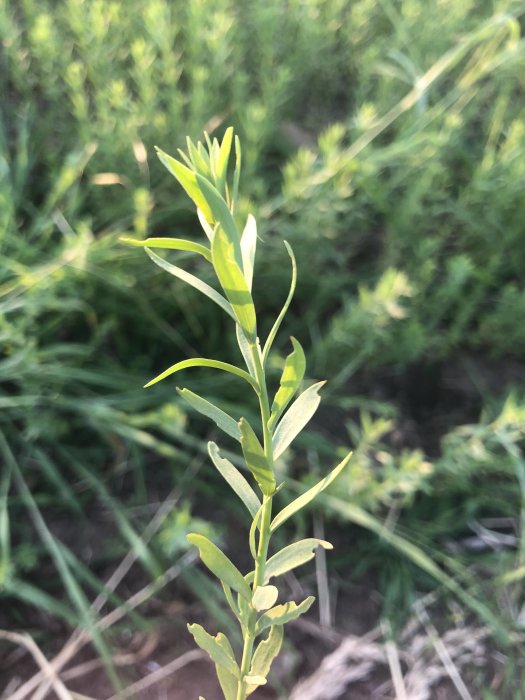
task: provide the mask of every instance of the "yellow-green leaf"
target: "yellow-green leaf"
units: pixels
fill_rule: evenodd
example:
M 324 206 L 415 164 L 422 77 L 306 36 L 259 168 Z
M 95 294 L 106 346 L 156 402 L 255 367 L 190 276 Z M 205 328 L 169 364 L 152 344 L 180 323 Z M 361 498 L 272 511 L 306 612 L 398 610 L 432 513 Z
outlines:
M 318 393 L 320 389 L 326 382 L 322 381 L 313 385 L 303 392 L 294 402 L 285 414 L 277 426 L 273 438 L 273 444 L 274 458 L 277 459 L 286 449 L 305 426 L 314 414 L 318 407 L 321 399 Z
M 264 585 L 269 582 L 271 578 L 281 575 L 309 561 L 314 558 L 316 549 L 320 546 L 326 549 L 332 549 L 333 547 L 329 542 L 315 538 L 307 538 L 287 546 L 271 557 L 266 564 Z
M 241 434 L 241 444 L 245 460 L 249 468 L 260 487 L 263 494 L 270 495 L 274 493 L 276 485 L 275 476 L 267 460 L 264 450 L 251 426 L 245 418 L 241 418 L 239 422 L 239 426 Z
M 341 473 L 352 457 L 352 452 L 350 452 L 329 474 L 315 485 L 300 496 L 282 510 L 273 520 L 271 524 L 271 532 L 273 532 L 279 527 L 288 519 L 297 512 L 314 500 L 316 496 L 325 490 L 337 477 Z
M 315 599 L 313 596 L 310 596 L 298 605 L 292 601 L 277 606 L 266 612 L 258 621 L 256 627 L 256 635 L 268 627 L 275 625 L 283 625 L 308 611 Z
M 212 257 L 215 270 L 220 283 L 233 309 L 235 315 L 248 341 L 252 343 L 256 342 L 256 315 L 252 297 L 235 253 L 235 245 L 220 226 L 214 234 L 212 245 Z
M 306 360 L 304 352 L 300 343 L 292 336 L 291 341 L 293 346 L 293 350 L 286 359 L 282 374 L 280 381 L 280 386 L 275 396 L 271 409 L 271 416 L 269 422 L 269 428 L 272 429 L 283 413 L 299 387 L 303 379 L 306 367 Z
M 272 585 L 265 586 L 258 586 L 255 591 L 252 598 L 252 606 L 259 612 L 270 609 L 275 603 L 278 597 L 278 589 Z
M 187 627 L 198 646 L 206 652 L 216 664 L 226 669 L 233 675 L 239 675 L 239 669 L 231 650 L 231 646 L 224 644 L 225 635 L 219 633 L 215 638 L 206 632 L 202 626 L 197 624 L 192 624 Z
M 164 166 L 172 173 L 195 204 L 203 213 L 206 219 L 210 223 L 214 220 L 211 209 L 205 197 L 200 188 L 198 180 L 200 176 L 193 172 L 179 161 L 165 153 L 161 149 L 156 148 L 157 154 Z
M 250 673 L 251 676 L 259 676 L 266 678 L 270 670 L 273 661 L 279 653 L 281 648 L 283 637 L 283 625 L 271 625 L 269 634 L 267 638 L 262 640 L 259 644 L 253 655 Z M 247 694 L 251 694 L 257 688 L 249 688 Z
M 123 242 L 134 246 L 141 247 L 158 248 L 174 250 L 178 250 L 198 253 L 211 263 L 212 261 L 211 250 L 205 246 L 192 241 L 177 238 L 163 237 L 154 237 L 141 240 L 124 237 L 118 239 Z
M 176 388 L 179 395 L 191 405 L 195 410 L 209 418 L 223 431 L 238 441 L 240 441 L 241 436 L 238 424 L 230 415 L 206 399 L 186 388 L 182 389 Z
M 193 358 L 176 363 L 146 384 L 145 389 L 159 382 L 169 376 L 184 369 L 195 367 L 204 367 L 217 369 L 231 373 L 245 380 L 254 388 L 257 393 L 258 387 L 255 381 L 247 372 L 225 362 L 203 358 Z
M 208 442 L 208 452 L 216 468 L 247 508 L 254 519 L 262 506 L 257 496 L 245 478 L 233 464 L 228 460 L 220 455 L 218 447 L 214 442 Z
M 240 572 L 226 555 L 212 542 L 204 536 L 196 533 L 189 533 L 187 537 L 188 542 L 198 548 L 201 560 L 214 575 L 231 588 L 235 590 L 248 601 L 251 600 L 251 589 Z

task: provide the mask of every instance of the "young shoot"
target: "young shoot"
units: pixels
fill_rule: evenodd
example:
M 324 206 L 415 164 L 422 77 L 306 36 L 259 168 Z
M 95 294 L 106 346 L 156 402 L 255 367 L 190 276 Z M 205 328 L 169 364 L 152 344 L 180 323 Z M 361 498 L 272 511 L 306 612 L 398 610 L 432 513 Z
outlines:
M 288 297 L 262 347 L 258 334 L 258 320 L 252 296 L 252 287 L 257 240 L 256 220 L 249 214 L 243 228 L 238 226 L 238 193 L 241 165 L 241 148 L 232 128 L 228 128 L 221 142 L 206 135 L 205 144 L 187 141 L 187 153 L 179 151 L 180 159 L 176 159 L 157 149 L 158 156 L 193 201 L 205 235 L 201 243 L 175 238 L 122 239 L 127 243 L 143 247 L 154 263 L 207 296 L 231 318 L 245 366 L 240 367 L 217 360 L 200 357 L 179 361 L 150 381 L 147 387 L 185 369 L 203 367 L 231 373 L 233 381 L 244 383 L 246 390 L 256 392 L 260 411 L 260 424 L 252 426 L 245 416 L 237 420 L 222 409 L 187 388 L 178 389 L 179 395 L 194 409 L 212 420 L 221 430 L 239 443 L 249 479 L 221 454 L 219 446 L 213 442 L 207 443 L 211 461 L 244 505 L 250 520 L 249 545 L 254 567 L 243 574 L 218 546 L 201 534 L 188 534 L 188 541 L 198 549 L 202 562 L 221 582 L 226 600 L 240 626 L 243 640 L 242 656 L 238 658 L 225 634 L 210 635 L 198 623 L 187 626 L 196 643 L 212 658 L 225 700 L 244 700 L 266 682 L 271 665 L 281 648 L 284 625 L 307 611 L 315 600 L 311 595 L 301 602 L 279 600 L 278 577 L 313 559 L 317 547 L 332 549 L 331 543 L 315 538 L 309 538 L 289 544 L 269 557 L 269 547 L 272 534 L 332 483 L 349 461 L 350 454 L 318 483 L 277 513 L 273 514 L 273 498 L 282 485 L 277 484 L 274 465 L 313 416 L 320 403 L 319 392 L 325 382 L 317 382 L 300 393 L 306 366 L 305 354 L 298 340 L 291 338 L 292 350 L 285 361 L 277 392 L 271 393 L 266 381 L 266 366 L 275 338 L 293 297 L 296 280 L 296 263 L 290 244 L 284 243 L 291 262 L 291 282 Z M 202 256 L 215 272 L 221 292 L 176 265 L 168 262 L 154 252 L 155 247 L 183 251 Z M 229 178 L 229 163 L 233 151 L 235 156 L 233 175 Z

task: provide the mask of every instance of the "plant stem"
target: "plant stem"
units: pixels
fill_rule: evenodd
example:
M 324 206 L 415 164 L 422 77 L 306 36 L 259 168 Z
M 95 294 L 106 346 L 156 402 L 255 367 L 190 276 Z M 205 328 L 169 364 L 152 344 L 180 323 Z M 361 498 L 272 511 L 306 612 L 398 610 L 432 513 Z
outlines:
M 262 427 L 264 440 L 264 450 L 267 462 L 273 468 L 273 456 L 272 433 L 268 426 L 270 415 L 270 410 L 264 368 L 261 361 L 260 349 L 256 346 L 251 344 L 251 351 L 255 372 L 260 406 Z M 252 587 L 253 593 L 260 586 L 264 584 L 265 569 L 270 538 L 270 527 L 272 511 L 272 503 L 273 497 L 264 495 L 257 555 L 255 562 L 255 572 Z M 241 667 L 241 677 L 238 682 L 236 700 L 246 700 L 246 685 L 243 678 L 250 673 L 255 637 L 255 626 L 258 612 L 252 608 L 246 625 L 242 626 L 244 640 Z

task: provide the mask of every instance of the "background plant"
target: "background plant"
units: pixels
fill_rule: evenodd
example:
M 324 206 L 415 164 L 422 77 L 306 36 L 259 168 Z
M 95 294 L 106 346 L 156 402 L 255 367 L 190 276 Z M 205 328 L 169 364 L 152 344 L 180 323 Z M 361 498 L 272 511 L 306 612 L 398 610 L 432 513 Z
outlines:
M 194 428 L 206 438 L 208 427 L 162 384 L 155 395 L 135 389 L 145 376 L 163 369 L 168 352 L 193 357 L 204 339 L 211 355 L 235 362 L 237 345 L 224 331 L 226 316 L 174 279 L 175 305 L 166 293 L 167 277 L 159 270 L 156 276 L 116 241 L 118 236 L 182 235 L 191 238 L 200 226 L 184 197 L 172 189 L 151 154 L 156 140 L 172 151 L 183 144 L 182 134 L 221 133 L 225 122 L 234 124 L 243 141 L 244 185 L 239 211 L 255 213 L 261 238 L 257 296 L 261 319 L 275 318 L 290 282 L 282 264 L 282 238 L 293 244 L 302 273 L 287 320 L 289 332 L 303 341 L 312 376 L 331 376 L 318 417 L 282 463 L 287 475 L 303 474 L 303 454 L 311 465 L 335 462 L 351 436 L 359 456 L 337 491 L 345 505 L 358 503 L 386 526 L 367 535 L 362 520 L 342 529 L 354 546 L 350 555 L 340 545 L 330 559 L 331 586 L 342 595 L 369 575 L 382 595 L 383 610 L 408 612 L 414 596 L 437 585 L 392 545 L 391 532 L 416 545 L 455 578 L 461 565 L 460 585 L 509 625 L 507 583 L 490 586 L 503 571 L 514 578 L 512 603 L 519 608 L 519 545 L 467 551 L 462 544 L 480 523 L 506 522 L 504 535 L 518 533 L 522 490 L 501 449 L 491 442 L 484 463 L 464 457 L 472 469 L 460 470 L 447 436 L 492 422 L 513 385 L 516 405 L 521 406 L 523 341 L 521 280 L 523 159 L 523 8 L 520 2 L 353 2 L 315 0 L 293 3 L 239 3 L 116 2 L 1 0 L 0 105 L 0 384 L 2 447 L 2 486 L 3 627 L 18 625 L 50 639 L 48 610 L 61 632 L 87 620 L 46 539 L 27 516 L 32 508 L 21 496 L 24 481 L 54 538 L 78 560 L 67 567 L 88 601 L 99 593 L 118 556 L 142 552 L 134 581 L 155 579 L 169 565 L 166 555 L 171 518 L 147 547 L 157 566 L 151 568 L 137 538 L 163 494 L 188 474 L 189 453 L 198 454 L 203 441 L 190 439 Z M 224 374 L 193 378 L 192 389 L 231 409 L 237 402 L 236 385 Z M 182 482 L 186 502 L 198 502 L 218 491 L 227 499 L 219 480 L 199 478 L 199 458 L 191 463 L 198 476 Z M 332 506 L 317 511 L 329 531 L 333 517 L 357 522 L 358 514 Z M 64 522 L 83 513 L 86 524 L 81 537 L 65 537 Z M 277 339 L 270 369 L 278 373 L 288 349 Z M 208 263 L 191 262 L 191 271 L 210 282 Z M 522 451 L 519 429 L 512 432 L 514 450 Z M 508 662 L 505 672 L 519 674 L 519 666 Z M 325 363 L 328 355 L 338 369 L 337 377 Z M 480 442 L 468 442 L 476 457 Z M 103 633 L 111 648 L 116 635 Z

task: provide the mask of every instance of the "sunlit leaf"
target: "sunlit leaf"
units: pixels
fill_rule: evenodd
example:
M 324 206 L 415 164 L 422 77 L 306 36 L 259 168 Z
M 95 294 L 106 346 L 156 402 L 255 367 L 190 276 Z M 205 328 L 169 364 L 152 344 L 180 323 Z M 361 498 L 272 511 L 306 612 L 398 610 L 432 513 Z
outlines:
M 307 538 L 287 546 L 271 557 L 266 564 L 264 585 L 269 582 L 271 578 L 279 576 L 304 564 L 314 558 L 316 549 L 321 546 L 325 549 L 331 549 L 334 547 L 328 542 L 315 538 Z
M 254 491 L 245 478 L 233 464 L 228 460 L 220 455 L 218 446 L 213 442 L 208 442 L 208 451 L 211 458 L 218 471 L 247 508 L 253 518 L 255 518 L 261 506 L 260 502 Z
M 258 621 L 256 627 L 256 635 L 268 627 L 275 625 L 283 625 L 292 620 L 296 619 L 301 615 L 308 611 L 315 600 L 314 596 L 310 596 L 298 605 L 292 601 L 277 606 L 266 612 Z
M 257 230 L 256 221 L 252 214 L 249 213 L 245 227 L 241 236 L 241 252 L 242 256 L 244 277 L 249 290 L 251 291 L 252 287 L 254 264 L 257 241 Z
M 163 237 L 153 238 L 149 238 L 141 240 L 125 237 L 120 237 L 119 240 L 124 243 L 139 247 L 160 248 L 164 249 L 188 251 L 197 253 L 201 255 L 210 262 L 212 263 L 211 250 L 205 246 L 192 241 L 176 238 Z
M 243 370 L 224 362 L 220 361 L 203 358 L 192 358 L 177 363 L 166 370 L 146 384 L 145 388 L 149 387 L 159 382 L 169 376 L 184 369 L 195 367 L 203 367 L 212 368 L 231 373 L 245 380 L 257 391 L 258 389 L 257 384 L 249 374 Z
M 240 430 L 236 421 L 224 411 L 209 401 L 198 395 L 186 388 L 182 389 L 176 388 L 179 395 L 191 405 L 195 410 L 209 418 L 222 430 L 227 434 L 240 442 L 241 436 Z
M 216 168 L 216 174 L 218 189 L 222 194 L 225 190 L 225 185 L 229 159 L 230 155 L 233 137 L 233 128 L 229 127 L 225 132 L 220 147 L 217 159 Z
M 202 192 L 199 185 L 198 178 L 202 177 L 193 172 L 179 161 L 165 153 L 160 148 L 156 147 L 156 151 L 159 158 L 165 167 L 172 173 L 195 204 L 203 213 L 206 219 L 210 223 L 214 220 L 211 209 L 206 198 Z
M 157 265 L 174 276 L 185 282 L 205 295 L 218 305 L 231 317 L 235 320 L 235 315 L 229 302 L 218 292 L 210 286 L 195 276 L 179 267 L 168 262 L 149 249 L 149 247 L 144 249 L 152 261 Z
M 236 591 L 247 600 L 251 600 L 251 589 L 240 572 L 231 561 L 216 545 L 203 535 L 195 533 L 189 533 L 187 537 L 188 542 L 199 549 L 200 558 L 210 571 L 228 586 Z
M 187 626 L 189 631 L 192 635 L 197 645 L 208 654 L 215 663 L 229 671 L 234 676 L 239 674 L 239 669 L 233 656 L 225 645 L 218 640 L 219 634 L 215 637 L 211 636 L 201 625 L 195 623 Z
M 274 493 L 276 485 L 275 476 L 269 464 L 263 449 L 255 433 L 248 422 L 244 417 L 239 422 L 239 426 L 241 434 L 241 444 L 245 460 L 249 468 L 260 487 L 263 494 L 270 495 Z
M 292 516 L 311 502 L 334 481 L 343 470 L 350 460 L 352 456 L 352 452 L 350 452 L 328 475 L 307 491 L 296 499 L 282 510 L 274 519 L 271 524 L 271 532 L 273 532 Z
M 248 341 L 254 343 L 256 339 L 256 316 L 251 293 L 247 285 L 241 268 L 238 263 L 235 253 L 235 245 L 220 226 L 214 234 L 212 245 L 212 253 L 213 263 L 217 276 L 226 296 L 231 304 L 237 319 Z
M 326 382 L 322 381 L 313 385 L 306 390 L 294 401 L 277 426 L 273 438 L 273 444 L 274 458 L 276 459 L 282 454 L 313 416 L 319 405 L 321 399 L 318 393 L 321 388 Z
M 236 700 L 237 696 L 238 680 L 232 673 L 222 666 L 216 664 L 215 667 L 217 676 L 224 696 L 224 700 Z
M 278 597 L 278 589 L 272 585 L 265 586 L 258 586 L 255 591 L 252 598 L 252 606 L 258 611 L 262 611 L 267 610 L 274 605 Z
M 271 409 L 271 416 L 269 422 L 269 428 L 272 429 L 283 413 L 299 387 L 303 379 L 306 367 L 306 359 L 301 345 L 293 336 L 291 340 L 293 347 L 293 351 L 287 356 L 280 381 L 280 386 L 275 396 Z
M 283 637 L 283 626 L 279 624 L 271 625 L 269 634 L 267 638 L 262 640 L 257 647 L 252 658 L 252 662 L 250 670 L 250 675 L 255 676 L 267 677 L 273 661 L 279 653 L 281 648 Z M 249 688 L 247 695 L 251 694 L 257 688 Z

